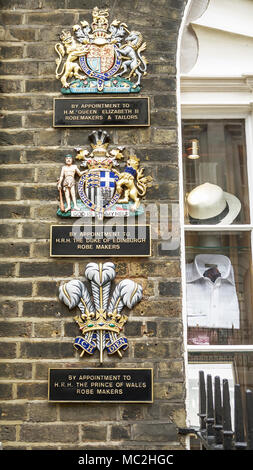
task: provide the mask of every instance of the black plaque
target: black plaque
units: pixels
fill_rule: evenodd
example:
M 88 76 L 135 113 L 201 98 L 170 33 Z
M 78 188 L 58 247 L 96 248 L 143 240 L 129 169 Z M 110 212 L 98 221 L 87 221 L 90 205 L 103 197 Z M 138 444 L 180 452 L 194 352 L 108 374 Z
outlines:
M 102 368 L 88 369 L 72 369 L 49 369 L 48 400 L 54 402 L 98 402 L 153 403 L 153 369 L 106 369 Z
M 150 106 L 148 97 L 102 97 L 74 98 L 54 98 L 53 127 L 91 127 L 140 126 L 150 126 Z
M 50 236 L 50 257 L 113 257 L 117 256 L 122 257 L 128 256 L 137 257 L 151 256 L 151 246 L 150 225 L 114 225 L 116 226 L 100 225 L 96 226 L 78 225 L 52 225 Z

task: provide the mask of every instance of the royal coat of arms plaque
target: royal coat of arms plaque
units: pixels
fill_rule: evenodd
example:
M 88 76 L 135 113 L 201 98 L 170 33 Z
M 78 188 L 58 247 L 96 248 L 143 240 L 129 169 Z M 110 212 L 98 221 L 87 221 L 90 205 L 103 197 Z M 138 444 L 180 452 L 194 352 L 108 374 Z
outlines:
M 100 219 L 104 217 L 127 217 L 131 215 L 138 215 L 143 213 L 143 209 L 141 205 L 141 198 L 146 195 L 147 188 L 151 186 L 153 178 L 150 176 L 144 176 L 144 168 L 140 167 L 140 161 L 135 154 L 128 155 L 126 164 L 123 172 L 118 171 L 119 161 L 124 158 L 123 152 L 125 147 L 119 146 L 113 149 L 108 149 L 110 141 L 109 134 L 105 131 L 100 130 L 92 132 L 89 136 L 90 143 L 92 151 L 78 147 L 75 148 L 77 153 L 75 158 L 81 162 L 81 171 L 77 165 L 73 163 L 73 155 L 65 155 L 65 164 L 62 168 L 60 176 L 57 185 L 60 198 L 60 206 L 57 211 L 57 215 L 61 217 L 96 217 Z M 76 174 L 79 178 L 76 190 Z M 77 191 L 79 198 L 75 195 Z
M 85 20 L 73 26 L 72 31 L 63 30 L 60 35 L 60 41 L 54 46 L 59 57 L 56 60 L 56 78 L 61 81 L 63 94 L 74 93 L 125 93 L 140 92 L 141 77 L 146 74 L 147 66 L 147 60 L 142 54 L 146 47 L 142 34 L 137 31 L 130 31 L 126 23 L 121 22 L 116 19 L 109 23 L 109 10 L 95 7 L 92 13 L 92 23 L 90 24 Z

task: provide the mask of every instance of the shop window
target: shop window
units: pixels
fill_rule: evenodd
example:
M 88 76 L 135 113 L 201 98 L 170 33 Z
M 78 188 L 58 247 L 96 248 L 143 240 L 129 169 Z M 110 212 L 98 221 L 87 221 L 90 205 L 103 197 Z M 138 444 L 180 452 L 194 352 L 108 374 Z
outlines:
M 251 241 L 250 232 L 230 231 L 218 231 L 192 232 L 186 232 L 185 237 L 186 263 L 186 299 L 188 334 L 188 344 L 195 345 L 238 345 L 253 344 L 253 291 Z
M 244 120 L 224 120 L 188 120 L 183 122 L 183 137 L 184 145 L 183 152 L 184 174 L 185 212 L 185 223 L 193 225 L 215 225 L 248 224 L 250 220 L 246 150 Z
M 245 119 L 184 119 L 182 123 L 183 152 L 182 179 L 184 198 L 184 239 L 185 245 L 184 298 L 185 316 L 187 324 L 188 370 L 188 417 L 190 425 L 198 425 L 198 373 L 201 369 L 207 374 L 229 379 L 231 403 L 233 404 L 233 385 L 239 383 L 243 392 L 248 388 L 253 390 L 253 282 L 252 243 L 253 239 L 252 208 L 252 165 L 247 154 L 247 132 L 253 127 L 250 116 L 245 133 Z M 196 442 L 191 440 L 190 448 L 196 448 Z
M 198 371 L 203 369 L 205 376 L 210 373 L 213 377 L 216 375 L 223 379 L 227 379 L 229 383 L 230 400 L 232 413 L 230 414 L 233 420 L 234 392 L 234 385 L 239 383 L 241 387 L 244 412 L 246 407 L 245 398 L 245 393 L 247 389 L 253 389 L 253 352 L 243 352 L 239 351 L 227 352 L 215 352 L 209 351 L 207 352 L 189 353 L 188 375 L 189 377 L 190 390 L 189 397 L 189 407 L 191 411 L 189 415 L 191 425 L 198 425 L 199 398 L 197 394 L 198 388 Z
M 242 401 L 243 415 L 246 415 L 245 391 L 249 389 L 253 390 L 253 352 L 227 352 L 219 353 L 210 351 L 207 353 L 202 352 L 189 354 L 188 373 L 188 385 L 189 389 L 188 400 L 188 407 L 189 411 L 188 416 L 189 422 L 191 426 L 199 426 L 198 411 L 199 413 L 199 393 L 198 376 L 200 370 L 204 372 L 206 378 L 208 373 L 213 377 L 216 375 L 220 377 L 221 383 L 224 378 L 228 380 L 230 398 L 231 414 L 231 421 L 232 429 L 234 429 L 234 384 L 240 384 L 242 395 Z M 190 446 L 191 450 L 201 450 L 200 443 L 196 438 L 190 438 Z
M 233 426 L 234 410 L 234 386 L 236 383 L 236 374 L 237 372 L 234 366 L 234 362 L 232 358 L 228 358 L 231 360 L 224 360 L 224 362 L 219 361 L 214 357 L 215 362 L 210 362 L 211 358 L 209 358 L 209 362 L 201 362 L 201 357 L 197 358 L 193 356 L 193 362 L 190 362 L 188 366 L 189 386 L 189 418 L 191 426 L 199 427 L 199 418 L 198 414 L 199 410 L 199 370 L 204 371 L 205 377 L 209 374 L 212 375 L 214 370 L 216 371 L 216 375 L 220 377 L 221 384 L 223 379 L 227 379 L 228 381 L 230 397 L 231 407 L 231 412 L 232 424 Z

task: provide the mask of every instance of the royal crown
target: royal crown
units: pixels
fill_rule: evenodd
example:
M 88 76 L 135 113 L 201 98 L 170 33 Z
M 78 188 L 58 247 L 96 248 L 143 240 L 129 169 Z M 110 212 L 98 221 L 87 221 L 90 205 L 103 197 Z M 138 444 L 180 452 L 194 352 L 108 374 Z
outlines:
M 93 21 L 91 25 L 95 37 L 106 37 L 108 29 L 109 24 L 108 21 L 109 14 L 108 9 L 101 10 L 96 7 L 93 10 L 92 14 L 93 18 Z
M 72 35 L 70 31 L 67 31 L 63 30 L 60 35 L 60 40 L 63 42 L 65 42 L 72 39 Z

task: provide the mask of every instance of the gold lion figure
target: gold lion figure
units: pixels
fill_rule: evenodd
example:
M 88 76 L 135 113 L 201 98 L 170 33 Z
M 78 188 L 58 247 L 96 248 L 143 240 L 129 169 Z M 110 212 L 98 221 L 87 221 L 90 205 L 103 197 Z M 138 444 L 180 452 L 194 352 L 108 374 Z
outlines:
M 144 168 L 139 169 L 139 165 L 140 159 L 134 155 L 130 155 L 127 161 L 127 165 L 124 172 L 120 174 L 119 180 L 117 182 L 116 187 L 116 191 L 123 196 L 117 201 L 120 203 L 128 203 L 130 198 L 135 204 L 131 207 L 132 212 L 133 211 L 137 210 L 140 205 L 141 200 L 140 197 L 142 197 L 146 194 L 147 188 L 152 185 L 153 178 L 150 176 L 143 177 Z
M 88 45 L 79 44 L 71 34 L 70 31 L 62 31 L 62 34 L 60 36 L 62 43 L 58 43 L 55 45 L 55 49 L 59 56 L 56 60 L 57 67 L 56 68 L 56 78 L 61 80 L 63 87 L 68 88 L 70 84 L 67 82 L 68 78 L 74 77 L 78 79 L 82 79 L 86 78 L 78 73 L 81 69 L 78 63 L 75 63 L 75 60 L 87 53 L 89 49 Z M 62 67 L 61 71 L 58 70 L 62 62 L 66 52 L 67 58 L 65 62 Z

